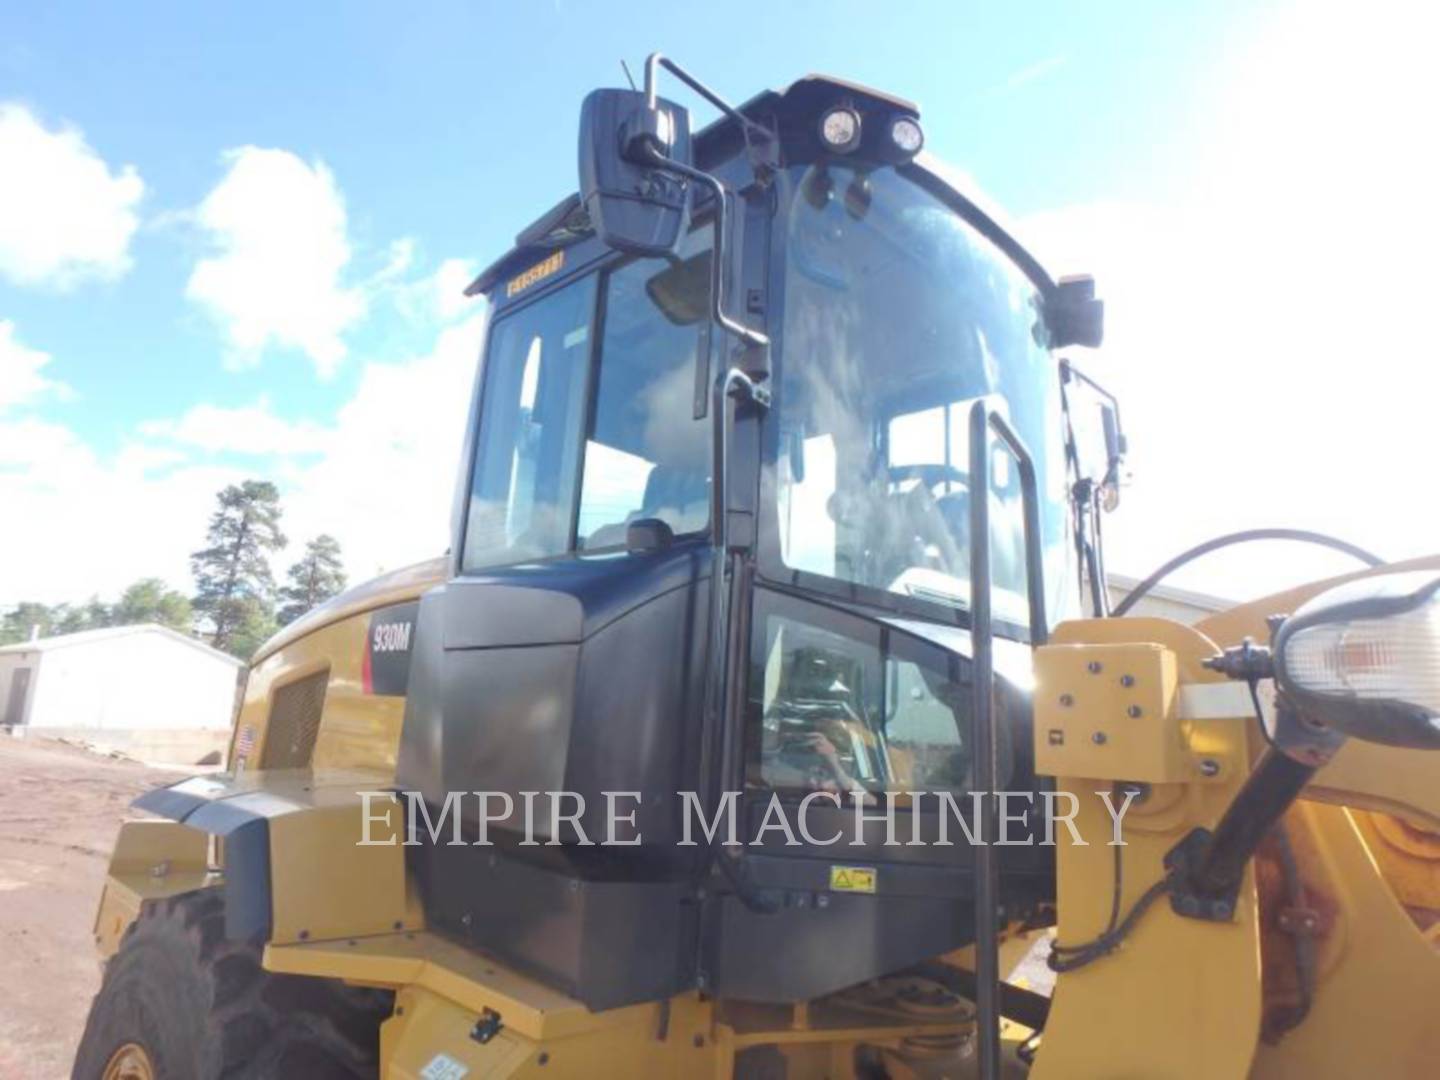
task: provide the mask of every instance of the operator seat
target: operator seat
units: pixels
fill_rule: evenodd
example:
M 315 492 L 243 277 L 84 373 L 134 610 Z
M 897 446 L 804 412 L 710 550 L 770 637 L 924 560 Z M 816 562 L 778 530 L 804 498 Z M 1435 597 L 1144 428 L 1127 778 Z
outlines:
M 627 515 L 624 521 L 603 525 L 590 534 L 584 543 L 585 551 L 624 545 L 629 524 L 638 519 L 658 518 L 669 524 L 676 535 L 699 531 L 705 528 L 709 515 L 710 503 L 709 478 L 704 470 L 657 464 L 652 469 L 647 479 L 641 507 Z

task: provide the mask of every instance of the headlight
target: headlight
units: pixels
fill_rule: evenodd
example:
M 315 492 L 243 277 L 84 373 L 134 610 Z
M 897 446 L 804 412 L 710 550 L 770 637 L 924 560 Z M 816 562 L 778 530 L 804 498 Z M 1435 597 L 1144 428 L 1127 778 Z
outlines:
M 1440 748 L 1440 577 L 1433 572 L 1406 572 L 1363 578 L 1328 591 L 1301 606 L 1277 631 L 1274 646 L 1277 685 L 1305 714 L 1347 735 L 1398 746 Z
M 917 120 L 908 116 L 901 116 L 892 121 L 890 129 L 891 140 L 898 151 L 912 157 L 923 148 L 923 133 Z
M 822 118 L 820 126 L 821 139 L 828 149 L 836 153 L 849 153 L 859 145 L 861 133 L 861 117 L 856 111 L 848 106 L 841 106 L 830 110 Z

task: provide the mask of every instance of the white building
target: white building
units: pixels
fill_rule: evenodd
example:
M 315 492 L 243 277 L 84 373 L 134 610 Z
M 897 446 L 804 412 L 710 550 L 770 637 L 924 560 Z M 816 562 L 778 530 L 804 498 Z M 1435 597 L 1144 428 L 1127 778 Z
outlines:
M 165 732 L 223 732 L 230 727 L 242 662 L 197 640 L 160 625 L 144 624 L 80 632 L 0 647 L 0 728 L 69 735 L 123 747 L 135 736 Z
M 1234 602 L 1206 594 L 1159 584 L 1138 600 L 1130 614 L 1165 618 L 1173 621 L 1191 625 L 1213 614 L 1235 606 Z M 1107 585 L 1112 608 L 1128 595 L 1139 583 L 1139 579 L 1112 573 L 1107 575 Z

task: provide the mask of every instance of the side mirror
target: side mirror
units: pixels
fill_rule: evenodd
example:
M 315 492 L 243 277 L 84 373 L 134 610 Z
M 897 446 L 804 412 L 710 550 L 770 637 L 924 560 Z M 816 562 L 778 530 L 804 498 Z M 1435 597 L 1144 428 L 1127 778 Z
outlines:
M 1109 512 L 1119 505 L 1120 489 L 1126 478 L 1124 468 L 1129 446 L 1121 423 L 1119 406 L 1116 397 L 1065 358 L 1060 361 L 1062 391 L 1080 478 L 1093 482 L 1101 498 L 1101 506 Z
M 599 89 L 589 93 L 582 106 L 579 137 L 579 194 L 599 238 L 615 249 L 641 255 L 673 255 L 688 224 L 688 186 L 680 177 L 649 164 L 656 153 L 687 167 L 691 162 L 689 111 L 657 97 L 652 109 L 644 92 L 618 89 Z
M 1118 412 L 1114 405 L 1108 402 L 1101 402 L 1101 417 L 1107 460 L 1113 467 L 1123 460 L 1128 450 L 1126 438 L 1120 427 Z
M 1125 482 L 1124 473 L 1125 461 L 1128 450 L 1128 442 L 1120 423 L 1118 407 L 1111 401 L 1101 402 L 1100 411 L 1106 455 L 1105 470 L 1102 481 L 1102 507 L 1112 513 L 1119 505 L 1121 485 Z
M 1093 277 L 1086 275 L 1062 277 L 1046 303 L 1045 318 L 1053 349 L 1074 346 L 1098 348 L 1103 341 L 1104 303 L 1095 297 L 1095 283 Z
M 1422 571 L 1386 574 L 1357 580 L 1326 591 L 1300 607 L 1277 631 L 1272 645 L 1276 687 L 1296 704 L 1304 717 L 1347 736 L 1398 747 L 1421 749 L 1440 748 L 1440 574 Z

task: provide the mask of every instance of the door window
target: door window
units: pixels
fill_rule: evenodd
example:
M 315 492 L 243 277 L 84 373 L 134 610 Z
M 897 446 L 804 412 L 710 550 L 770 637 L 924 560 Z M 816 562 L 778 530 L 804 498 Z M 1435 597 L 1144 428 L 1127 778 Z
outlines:
M 709 341 L 708 301 L 711 234 L 708 227 L 689 234 L 677 260 L 639 259 L 623 264 L 607 277 L 598 383 L 585 454 L 577 530 L 577 549 L 594 550 L 624 545 L 628 523 L 640 519 L 662 519 L 677 535 L 703 531 L 708 525 L 710 501 L 710 444 L 708 420 L 695 417 L 697 359 Z
M 969 662 L 886 627 L 762 590 L 755 597 L 748 745 L 748 782 L 753 786 L 790 791 L 826 791 L 863 793 L 967 790 L 971 783 Z M 1002 709 L 997 749 L 1002 779 L 1011 773 L 1013 749 Z
M 593 313 L 595 284 L 593 274 L 498 320 L 492 331 L 486 362 L 485 381 L 463 549 L 462 568 L 475 570 L 553 556 L 568 551 L 589 356 L 589 330 Z

